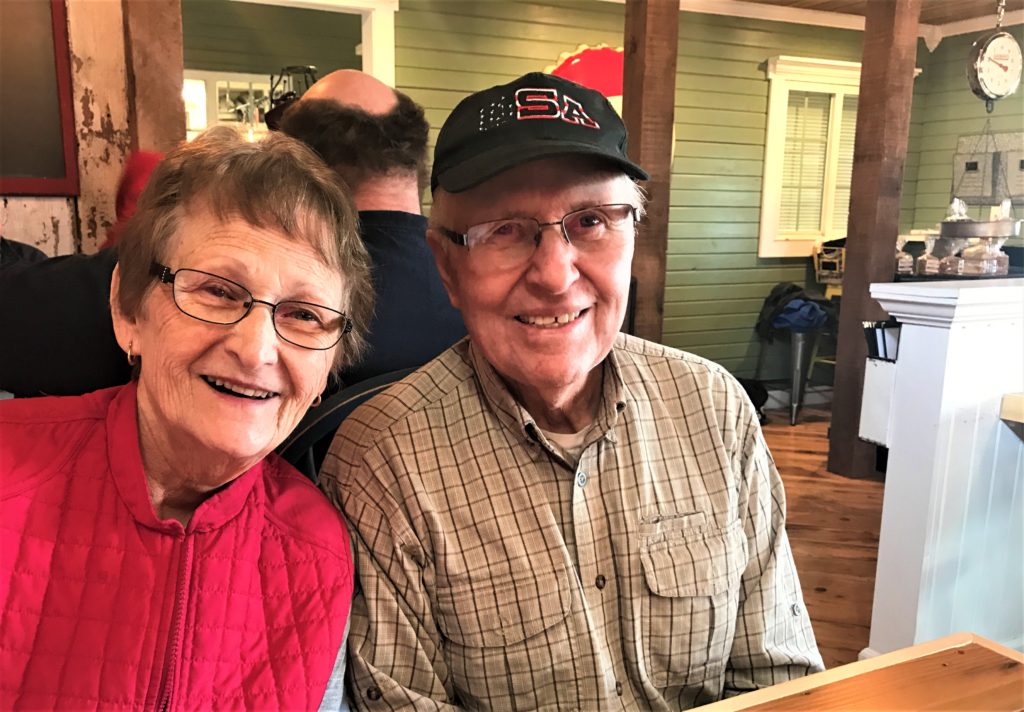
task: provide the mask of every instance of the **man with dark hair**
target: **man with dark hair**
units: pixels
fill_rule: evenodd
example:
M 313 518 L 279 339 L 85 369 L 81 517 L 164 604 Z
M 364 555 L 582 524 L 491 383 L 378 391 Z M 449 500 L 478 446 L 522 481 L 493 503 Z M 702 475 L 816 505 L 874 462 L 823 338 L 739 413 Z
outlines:
M 417 198 L 427 182 L 426 155 L 429 126 L 425 118 L 423 109 L 402 92 L 391 91 L 396 103 L 386 113 L 374 114 L 367 109 L 342 104 L 337 100 L 328 97 L 314 85 L 303 99 L 289 107 L 282 119 L 280 130 L 312 147 L 352 189 L 365 189 L 386 177 L 399 178 L 418 177 Z M 337 81 L 336 74 L 347 74 L 349 70 L 342 70 L 326 77 L 322 81 Z M 373 79 L 362 74 L 360 81 L 365 82 Z
M 428 125 L 422 108 L 406 95 L 357 70 L 338 70 L 320 79 L 281 117 L 281 131 L 311 146 L 348 185 L 359 213 L 361 233 L 372 260 L 374 286 L 377 293 L 377 311 L 368 331 L 369 353 L 341 376 L 351 384 L 381 373 L 422 365 L 466 334 L 460 314 L 450 305 L 425 239 L 427 222 L 421 213 L 420 193 L 425 185 Z

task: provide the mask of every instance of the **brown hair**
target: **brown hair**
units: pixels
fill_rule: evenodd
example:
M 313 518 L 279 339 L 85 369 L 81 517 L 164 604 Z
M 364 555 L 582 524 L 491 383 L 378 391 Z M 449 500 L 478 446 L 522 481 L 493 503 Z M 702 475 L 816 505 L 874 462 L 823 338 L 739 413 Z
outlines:
M 375 115 L 357 107 L 344 105 L 331 99 L 302 99 L 288 108 L 281 120 L 279 130 L 311 147 L 355 190 L 370 177 L 390 175 L 416 175 L 421 187 L 425 187 L 427 178 L 426 157 L 429 128 L 423 109 L 404 93 L 396 91 L 397 103 L 389 113 Z
M 286 136 L 275 133 L 256 143 L 246 142 L 233 128 L 216 127 L 170 152 L 153 173 L 139 201 L 135 215 L 125 224 L 118 247 L 120 286 L 116 301 L 125 317 L 136 318 L 145 294 L 156 284 L 151 272 L 152 262 L 164 262 L 183 215 L 202 205 L 222 220 L 237 216 L 255 227 L 278 230 L 289 237 L 309 243 L 326 263 L 342 276 L 342 300 L 339 308 L 353 321 L 352 331 L 343 337 L 334 362 L 335 372 L 355 362 L 365 349 L 367 330 L 373 309 L 373 294 L 370 278 L 370 260 L 358 232 L 357 212 L 350 198 L 331 171 L 309 148 Z

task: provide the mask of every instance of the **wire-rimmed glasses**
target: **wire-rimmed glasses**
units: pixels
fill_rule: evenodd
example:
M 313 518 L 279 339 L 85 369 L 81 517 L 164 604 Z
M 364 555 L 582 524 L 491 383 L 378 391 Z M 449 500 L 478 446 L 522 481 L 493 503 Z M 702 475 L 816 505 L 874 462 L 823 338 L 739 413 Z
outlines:
M 186 268 L 173 271 L 167 266 L 154 262 L 151 269 L 153 275 L 162 283 L 172 286 L 173 301 L 181 312 L 197 320 L 209 323 L 227 325 L 238 323 L 249 314 L 255 304 L 264 304 L 272 310 L 274 330 L 281 339 L 296 346 L 312 350 L 326 350 L 337 344 L 352 327 L 351 321 L 344 313 L 319 304 L 301 301 L 289 300 L 273 303 L 255 298 L 247 288 L 237 282 L 212 273 Z
M 542 223 L 534 218 L 516 217 L 482 223 L 470 226 L 464 234 L 440 226 L 436 229 L 455 243 L 467 247 L 470 251 L 498 268 L 510 268 L 523 265 L 528 261 L 539 244 L 543 227 L 558 225 L 566 242 L 585 252 L 598 251 L 619 243 L 634 232 L 639 216 L 639 210 L 631 204 L 610 204 L 589 207 L 573 211 L 554 222 Z

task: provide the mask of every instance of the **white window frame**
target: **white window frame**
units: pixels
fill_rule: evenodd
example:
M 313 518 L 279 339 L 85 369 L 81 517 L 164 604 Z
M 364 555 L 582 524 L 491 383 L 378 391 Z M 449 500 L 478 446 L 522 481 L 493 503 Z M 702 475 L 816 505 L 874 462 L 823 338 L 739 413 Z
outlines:
M 395 49 L 394 16 L 399 8 L 399 0 L 237 0 L 235 1 L 356 14 L 361 15 L 361 42 L 362 70 L 390 86 L 395 87 Z
M 786 56 L 777 56 L 768 59 L 766 73 L 770 83 L 761 204 L 758 257 L 804 257 L 812 255 L 817 245 L 834 236 L 829 233 L 832 222 L 838 165 L 841 114 L 845 96 L 859 94 L 861 63 Z M 784 232 L 779 229 L 788 101 L 790 91 L 806 91 L 832 95 L 827 141 L 825 181 L 819 230 L 810 232 Z

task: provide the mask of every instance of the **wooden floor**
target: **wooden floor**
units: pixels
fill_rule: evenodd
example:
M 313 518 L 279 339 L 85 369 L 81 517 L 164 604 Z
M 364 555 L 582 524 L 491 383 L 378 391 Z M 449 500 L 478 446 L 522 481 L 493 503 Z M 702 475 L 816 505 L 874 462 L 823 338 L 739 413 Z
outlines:
M 769 411 L 770 423 L 764 426 L 765 436 L 784 482 L 787 496 L 787 527 L 806 603 L 825 664 L 830 667 L 855 661 L 858 654 L 868 643 L 882 505 L 883 483 L 879 481 L 848 479 L 826 471 L 828 443 L 829 411 L 810 408 L 802 411 L 797 426 L 789 426 L 788 412 Z

